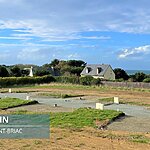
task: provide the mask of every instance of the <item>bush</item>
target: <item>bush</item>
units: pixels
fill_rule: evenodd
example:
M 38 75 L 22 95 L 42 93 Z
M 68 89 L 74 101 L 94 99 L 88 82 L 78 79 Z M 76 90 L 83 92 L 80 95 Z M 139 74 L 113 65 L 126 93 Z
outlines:
M 80 80 L 80 84 L 85 85 L 91 85 L 92 81 L 94 78 L 91 76 L 84 76 L 86 77 L 81 77 Z
M 150 83 L 150 78 L 147 78 L 143 80 L 143 82 L 148 83 Z
M 57 76 L 56 78 L 55 76 L 56 82 L 62 83 L 66 83 L 79 84 L 80 82 L 79 81 L 79 77 L 75 76 Z
M 94 77 L 91 82 L 92 85 L 97 85 L 97 86 L 101 84 L 101 79 L 99 78 L 95 79 Z
M 83 77 L 80 77 L 80 84 L 85 85 L 100 85 L 101 83 L 101 79 L 100 78 L 96 78 L 98 79 L 91 77 L 93 76 L 87 76 Z

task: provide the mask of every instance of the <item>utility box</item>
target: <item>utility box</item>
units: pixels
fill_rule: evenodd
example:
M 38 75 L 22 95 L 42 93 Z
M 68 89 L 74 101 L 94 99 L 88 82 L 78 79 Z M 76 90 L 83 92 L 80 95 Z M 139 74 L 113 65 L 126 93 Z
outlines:
M 114 102 L 115 104 L 119 104 L 119 98 L 118 97 L 114 97 Z
M 96 103 L 96 109 L 104 110 L 104 104 L 98 103 Z

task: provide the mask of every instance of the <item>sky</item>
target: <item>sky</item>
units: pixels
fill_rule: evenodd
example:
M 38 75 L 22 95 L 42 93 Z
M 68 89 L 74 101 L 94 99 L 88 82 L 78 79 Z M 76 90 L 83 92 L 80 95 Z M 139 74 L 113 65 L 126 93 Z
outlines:
M 109 64 L 114 68 L 118 68 L 140 70 L 150 70 L 150 8 L 149 10 L 150 0 L 74 0 L 0 0 L 0 64 L 10 65 L 17 64 L 33 64 L 42 65 L 50 62 L 54 59 L 70 60 L 71 59 L 82 60 L 90 64 Z

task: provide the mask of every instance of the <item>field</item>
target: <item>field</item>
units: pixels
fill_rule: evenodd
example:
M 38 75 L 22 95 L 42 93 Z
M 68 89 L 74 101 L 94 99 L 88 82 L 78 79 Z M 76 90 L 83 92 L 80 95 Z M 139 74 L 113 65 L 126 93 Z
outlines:
M 51 113 L 51 134 L 49 140 L 32 139 L 26 140 L 28 139 L 2 139 L 0 143 L 0 148 L 5 150 L 9 149 L 11 150 L 15 149 L 22 150 L 42 150 L 46 149 L 59 150 L 95 150 L 135 150 L 143 150 L 141 149 L 150 150 L 150 132 L 134 132 L 122 131 L 102 130 L 96 129 L 101 125 L 107 123 L 115 117 L 122 112 L 110 111 L 105 111 L 100 115 L 98 114 L 102 112 L 93 111 L 93 109 L 79 109 L 81 110 L 68 112 Z M 95 99 L 104 102 L 111 102 L 113 96 L 119 96 L 121 103 L 129 103 L 133 105 L 143 105 L 150 109 L 150 89 L 136 89 L 118 88 L 106 87 L 86 86 L 66 84 L 59 84 L 54 83 L 47 85 L 19 87 L 12 87 L 12 91 L 17 93 L 28 92 L 38 92 L 43 93 L 47 93 L 42 96 L 55 96 L 68 95 L 72 97 L 76 96 L 83 99 L 89 98 L 95 100 Z M 14 112 L 19 113 L 29 113 L 26 111 L 19 110 L 15 109 L 9 109 L 1 112 L 1 114 Z M 0 89 L 1 92 L 7 92 L 9 88 Z M 34 111 L 33 113 L 38 112 L 31 108 L 31 109 L 27 111 Z M 32 108 L 32 105 L 28 106 Z M 33 107 L 37 107 L 34 104 Z M 24 105 L 23 108 L 27 108 Z

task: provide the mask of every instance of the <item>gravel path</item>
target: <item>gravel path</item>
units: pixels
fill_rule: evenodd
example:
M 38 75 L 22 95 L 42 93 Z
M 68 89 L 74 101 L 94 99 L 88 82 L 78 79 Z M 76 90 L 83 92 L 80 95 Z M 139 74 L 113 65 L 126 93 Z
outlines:
M 105 108 L 110 109 L 118 110 L 118 109 L 122 111 L 126 114 L 126 117 L 125 117 L 121 119 L 117 120 L 109 125 L 108 124 L 108 129 L 111 130 L 119 130 L 135 132 L 150 132 L 150 110 L 148 110 L 144 107 L 139 106 L 127 105 L 120 104 L 118 105 L 110 105 Z

